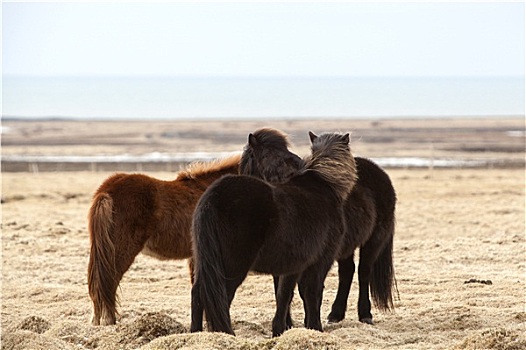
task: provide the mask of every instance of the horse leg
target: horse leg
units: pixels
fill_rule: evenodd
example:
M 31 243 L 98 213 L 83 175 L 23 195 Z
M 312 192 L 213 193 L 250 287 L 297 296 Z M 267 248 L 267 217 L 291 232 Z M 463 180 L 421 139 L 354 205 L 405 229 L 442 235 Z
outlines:
M 294 290 L 299 276 L 296 274 L 292 275 L 280 276 L 278 280 L 279 280 L 276 294 L 276 302 L 277 306 L 276 311 L 274 318 L 272 322 L 272 329 L 273 337 L 279 336 L 285 332 L 288 328 L 287 321 L 287 315 L 289 315 L 290 305 L 293 295 Z
M 305 317 L 305 327 L 311 329 L 322 331 L 320 311 L 321 307 L 324 285 L 324 281 L 329 270 L 332 264 L 332 260 L 319 262 L 309 268 L 303 273 L 298 285 L 299 291 L 304 303 Z
M 372 240 L 368 240 L 360 249 L 360 257 L 358 269 L 359 287 L 358 310 L 358 314 L 360 322 L 370 324 L 374 324 L 371 312 L 371 304 L 369 291 L 370 281 L 374 263 L 376 260 L 382 247 L 379 247 L 377 243 Z
M 287 329 L 289 329 L 293 327 L 292 317 L 291 319 L 290 305 L 287 313 L 286 320 L 286 325 Z M 274 286 L 275 295 L 277 298 L 279 281 L 279 277 L 278 275 L 275 275 L 273 276 Z
M 299 292 L 304 304 L 304 308 L 305 314 L 304 324 L 306 328 L 315 330 L 322 331 L 321 318 L 320 313 L 321 303 L 320 296 L 322 293 L 323 288 L 323 284 L 321 284 L 321 289 L 317 282 L 310 280 L 306 279 L 302 279 L 298 285 Z
M 200 287 L 199 282 L 195 281 L 193 284 L 191 291 L 191 323 L 190 332 L 201 332 L 203 329 L 203 307 L 200 294 Z
M 129 237 L 128 242 L 120 242 L 115 245 L 115 274 L 111 280 L 111 283 L 105 287 L 111 297 L 106 304 L 103 304 L 100 325 L 110 325 L 116 323 L 116 319 L 117 289 L 123 276 L 130 267 L 133 262 L 142 249 L 147 239 L 141 239 L 140 241 L 136 242 L 131 241 L 131 237 Z M 139 234 L 135 237 L 141 237 Z
M 345 316 L 348 298 L 354 275 L 355 269 L 354 256 L 352 255 L 349 257 L 344 259 L 338 260 L 338 271 L 339 281 L 337 295 L 333 303 L 328 319 L 329 323 L 334 323 L 339 322 L 343 320 Z
M 194 259 L 195 258 L 191 257 L 187 260 L 190 277 L 191 285 L 193 285 L 195 280 L 194 268 L 195 266 Z
M 235 293 L 237 289 L 242 283 L 246 278 L 247 274 L 248 276 L 248 271 L 240 277 L 233 278 L 229 278 L 226 282 L 226 290 L 228 301 L 228 306 L 230 307 L 233 300 L 235 296 Z

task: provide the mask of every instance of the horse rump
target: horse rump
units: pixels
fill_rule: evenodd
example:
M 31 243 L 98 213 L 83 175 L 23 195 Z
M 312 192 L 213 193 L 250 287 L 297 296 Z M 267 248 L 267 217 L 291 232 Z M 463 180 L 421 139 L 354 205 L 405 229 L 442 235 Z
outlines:
M 219 238 L 215 231 L 215 224 L 219 218 L 217 206 L 208 206 L 204 209 L 200 203 L 207 198 L 206 192 L 199 202 L 194 213 L 194 218 L 192 226 L 193 238 L 193 254 L 194 270 L 193 274 L 194 280 L 191 293 L 192 297 L 191 304 L 191 332 L 202 331 L 203 311 L 206 311 L 208 329 L 212 331 L 220 331 L 230 334 L 234 334 L 231 324 L 230 316 L 228 311 L 229 305 L 226 290 L 224 265 L 221 258 L 221 252 Z
M 268 226 L 276 216 L 271 187 L 263 181 L 245 176 L 226 175 L 211 185 L 199 200 L 194 213 L 192 227 L 194 270 L 195 281 L 192 290 L 192 315 L 191 332 L 202 331 L 203 311 L 206 316 L 209 331 L 233 334 L 229 309 L 236 289 L 246 277 L 264 241 Z

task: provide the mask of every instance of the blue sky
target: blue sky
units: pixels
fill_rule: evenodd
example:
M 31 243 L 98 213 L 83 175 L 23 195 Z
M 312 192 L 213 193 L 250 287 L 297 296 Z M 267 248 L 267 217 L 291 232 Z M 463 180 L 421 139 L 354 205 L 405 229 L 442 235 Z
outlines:
M 524 76 L 524 2 L 504 3 L 365 3 L 156 3 L 2 3 L 2 55 L 4 75 L 56 76 L 249 76 Z

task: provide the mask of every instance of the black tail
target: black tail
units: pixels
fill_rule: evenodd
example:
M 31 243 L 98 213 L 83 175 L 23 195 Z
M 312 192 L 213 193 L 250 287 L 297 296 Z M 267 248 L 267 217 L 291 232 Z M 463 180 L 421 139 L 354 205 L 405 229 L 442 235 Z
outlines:
M 370 282 L 370 289 L 372 298 L 377 308 L 381 310 L 388 310 L 393 309 L 393 290 L 397 290 L 393 264 L 393 249 L 394 227 L 394 220 L 389 223 L 388 227 L 387 227 L 389 238 L 383 249 L 374 264 Z
M 196 208 L 193 226 L 193 234 L 195 273 L 195 281 L 194 288 L 196 289 L 192 294 L 193 299 L 197 298 L 200 300 L 192 300 L 192 308 L 194 313 L 197 310 L 204 310 L 207 319 L 208 327 L 210 331 L 234 334 L 231 324 L 229 309 L 229 302 L 226 287 L 225 272 L 221 250 L 221 245 L 219 239 L 220 233 L 216 232 L 222 225 L 218 224 L 218 217 L 217 206 L 211 205 L 201 209 Z M 193 324 L 191 329 L 195 331 L 202 329 L 202 324 L 201 326 Z

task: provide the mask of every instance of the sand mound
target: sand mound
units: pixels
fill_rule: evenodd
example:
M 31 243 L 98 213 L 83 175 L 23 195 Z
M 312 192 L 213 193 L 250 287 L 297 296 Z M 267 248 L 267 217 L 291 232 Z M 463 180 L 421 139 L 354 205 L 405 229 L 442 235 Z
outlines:
M 79 323 L 71 321 L 62 321 L 53 325 L 45 334 L 47 336 L 59 339 L 71 344 L 78 348 L 86 348 L 90 349 L 95 348 L 100 344 L 100 336 L 99 334 L 103 328 L 99 327 L 93 327 L 87 323 Z M 108 326 L 108 330 L 112 329 Z
M 50 328 L 51 324 L 50 322 L 40 317 L 36 316 L 29 316 L 24 319 L 17 327 L 17 329 L 22 330 L 27 330 L 36 333 L 41 334 L 45 332 Z
M 5 350 L 23 350 L 21 349 L 46 350 L 50 349 L 59 350 L 66 350 L 75 349 L 74 346 L 63 341 L 52 337 L 26 330 L 19 330 L 12 333 L 6 333 L 2 334 L 1 348 Z
M 295 328 L 286 332 L 280 337 L 272 339 L 262 343 L 258 349 L 289 350 L 306 350 L 323 349 L 328 350 L 337 349 L 341 349 L 340 342 L 338 338 L 329 334 L 311 330 L 299 328 Z
M 279 337 L 257 342 L 241 337 L 236 337 L 222 333 L 204 332 L 189 334 L 183 334 L 173 335 L 157 339 L 140 349 L 147 350 L 187 349 L 190 350 L 204 349 L 221 350 L 225 349 L 242 350 L 305 350 L 324 349 L 328 350 L 337 349 L 341 349 L 338 338 L 326 333 L 299 328 L 289 330 Z
M 185 327 L 175 320 L 166 314 L 152 312 L 141 316 L 137 319 L 132 321 L 131 323 L 119 324 L 115 330 L 120 334 L 120 338 L 119 343 L 127 345 L 132 348 L 137 348 L 157 338 L 177 333 L 182 333 L 186 332 Z
M 487 330 L 473 336 L 468 337 L 462 342 L 453 349 L 486 349 L 509 350 L 519 350 L 526 349 L 526 335 L 524 331 L 526 327 L 524 324 L 512 329 L 499 328 Z
M 142 347 L 141 349 L 146 350 L 189 349 L 205 349 L 216 350 L 230 349 L 234 350 L 249 349 L 253 349 L 254 347 L 252 343 L 244 339 L 221 333 L 202 332 L 200 333 L 191 333 L 173 335 L 157 339 Z

